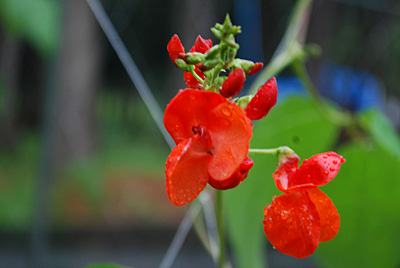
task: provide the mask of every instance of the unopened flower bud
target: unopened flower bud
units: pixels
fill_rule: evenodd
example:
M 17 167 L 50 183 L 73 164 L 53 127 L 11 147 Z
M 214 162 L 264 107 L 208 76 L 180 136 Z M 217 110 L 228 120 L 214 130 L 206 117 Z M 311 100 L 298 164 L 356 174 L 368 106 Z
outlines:
M 221 95 L 225 97 L 225 98 L 229 98 L 239 94 L 243 86 L 245 81 L 245 77 L 242 68 L 239 68 L 229 73 L 228 77 L 223 83 L 220 90 Z

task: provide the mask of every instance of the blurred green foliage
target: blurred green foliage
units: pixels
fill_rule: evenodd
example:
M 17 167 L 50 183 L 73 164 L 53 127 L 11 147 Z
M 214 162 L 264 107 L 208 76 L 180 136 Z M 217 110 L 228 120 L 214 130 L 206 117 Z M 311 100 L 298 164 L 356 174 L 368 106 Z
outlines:
M 60 1 L 36 0 L 2 0 L 0 3 L 0 19 L 4 25 L 9 34 L 16 35 L 30 42 L 43 56 L 48 57 L 54 53 L 57 45 L 58 38 L 61 22 L 60 18 L 61 10 Z
M 55 217 L 62 215 L 65 207 L 64 201 L 59 199 L 60 190 L 65 182 L 71 183 L 84 194 L 85 201 L 90 205 L 94 212 L 102 210 L 105 189 L 103 184 L 109 179 L 107 176 L 117 171 L 132 175 L 132 179 L 136 179 L 134 174 L 145 174 L 147 179 L 153 178 L 160 179 L 160 186 L 164 181 L 164 165 L 169 149 L 155 125 L 142 101 L 132 96 L 127 97 L 122 94 L 112 94 L 104 91 L 99 97 L 98 107 L 99 133 L 98 142 L 100 146 L 95 155 L 87 159 L 73 162 L 59 173 L 55 182 L 52 198 L 53 212 Z M 35 132 L 23 132 L 19 138 L 20 141 L 12 152 L 0 151 L 0 227 L 4 230 L 11 230 L 26 231 L 32 223 L 34 197 L 36 188 L 41 141 L 39 133 Z M 57 220 L 56 225 L 62 223 Z
M 396 267 L 400 261 L 397 251 L 400 245 L 398 226 L 400 222 L 400 196 L 396 193 L 400 191 L 400 181 L 395 178 L 400 177 L 399 138 L 384 116 L 379 111 L 367 111 L 355 120 L 360 123 L 362 136 L 358 135 L 350 136 L 342 135 L 345 131 L 339 121 L 333 118 L 310 99 L 297 97 L 288 99 L 273 109 L 266 118 L 255 124 L 253 138 L 251 142 L 252 148 L 272 148 L 286 144 L 297 152 L 302 159 L 308 158 L 315 154 L 326 151 L 335 150 L 347 159 L 335 180 L 322 188 L 334 202 L 341 216 L 341 228 L 336 238 L 329 242 L 320 244 L 315 255 L 323 267 Z M 265 267 L 265 249 L 267 240 L 263 232 L 263 208 L 272 201 L 272 196 L 280 194 L 273 182 L 272 174 L 276 168 L 276 159 L 270 156 L 253 156 L 255 164 L 248 177 L 241 186 L 226 192 L 226 199 L 229 235 L 240 267 Z

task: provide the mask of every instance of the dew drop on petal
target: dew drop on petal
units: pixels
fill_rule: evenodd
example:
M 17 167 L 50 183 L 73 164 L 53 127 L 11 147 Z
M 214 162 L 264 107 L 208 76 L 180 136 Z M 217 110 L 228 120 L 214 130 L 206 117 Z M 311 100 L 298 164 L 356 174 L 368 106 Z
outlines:
M 281 210 L 281 218 L 282 220 L 286 220 L 288 217 L 288 212 L 283 210 L 282 212 Z
M 229 117 L 230 115 L 231 117 L 232 113 L 227 107 L 223 107 L 221 110 L 221 111 L 224 115 Z

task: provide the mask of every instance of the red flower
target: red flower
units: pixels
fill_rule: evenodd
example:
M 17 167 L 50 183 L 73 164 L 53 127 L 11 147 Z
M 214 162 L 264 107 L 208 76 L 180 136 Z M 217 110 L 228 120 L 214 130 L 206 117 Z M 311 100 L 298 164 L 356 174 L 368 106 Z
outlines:
M 199 35 L 196 40 L 194 45 L 191 49 L 190 52 L 196 52 L 204 54 L 205 53 L 212 47 L 212 41 L 209 39 L 204 39 Z M 184 78 L 186 86 L 190 88 L 194 88 L 201 89 L 202 87 L 201 83 L 189 72 L 185 72 L 184 74 Z M 195 66 L 194 65 L 194 70 L 198 76 L 199 75 L 203 80 L 205 78 L 203 73 Z
M 178 36 L 178 35 L 175 34 L 168 43 L 167 48 L 170 57 L 175 66 L 176 66 L 175 60 L 179 58 L 179 56 L 181 53 L 185 53 L 184 48 Z
M 264 213 L 264 231 L 269 241 L 281 252 L 297 258 L 304 258 L 312 254 L 318 246 L 319 242 L 323 242 L 328 241 L 334 238 L 338 232 L 340 227 L 340 217 L 331 199 L 316 187 L 326 184 L 338 174 L 341 164 L 345 162 L 344 158 L 334 152 L 318 154 L 303 162 L 299 168 L 298 166 L 300 159 L 295 153 L 284 154 L 280 156 L 280 163 L 273 175 L 277 188 L 285 193 L 274 198 L 272 203 L 266 206 Z
M 276 80 L 273 76 L 258 90 L 256 94 L 248 104 L 245 110 L 246 114 L 250 119 L 255 120 L 261 119 L 267 115 L 272 107 L 276 104 L 278 92 Z
M 225 97 L 226 98 L 230 98 L 240 93 L 240 92 L 243 87 L 244 83 L 246 79 L 242 68 L 238 68 L 233 71 L 229 73 L 228 77 L 226 79 L 223 83 L 220 90 L 221 95 Z
M 167 130 L 177 144 L 173 149 L 166 162 L 166 187 L 170 201 L 175 205 L 183 205 L 195 199 L 208 183 L 218 189 L 226 189 L 234 187 L 242 181 L 251 167 L 247 159 L 249 147 L 249 141 L 252 135 L 252 124 L 241 108 L 227 100 L 217 93 L 192 89 L 186 89 L 179 92 L 171 101 L 165 110 L 164 119 L 164 124 Z

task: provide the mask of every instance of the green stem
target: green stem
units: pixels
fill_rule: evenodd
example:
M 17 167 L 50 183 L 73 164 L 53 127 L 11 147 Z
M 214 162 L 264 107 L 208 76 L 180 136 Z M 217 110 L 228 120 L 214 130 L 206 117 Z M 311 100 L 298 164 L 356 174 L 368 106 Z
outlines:
M 314 100 L 318 103 L 322 102 L 321 101 L 320 95 L 312 82 L 307 71 L 305 67 L 305 63 L 300 61 L 296 61 L 291 64 L 295 73 L 300 80 L 308 90 Z
M 221 190 L 217 190 L 216 195 L 216 213 L 217 227 L 219 238 L 219 262 L 218 267 L 220 268 L 224 268 L 226 260 L 225 259 L 225 247 L 224 236 L 223 215 L 223 193 Z
M 271 149 L 249 149 L 249 153 L 252 154 L 268 154 L 272 155 L 284 153 L 289 153 L 294 152 L 292 149 L 286 146 L 282 146 L 280 147 L 279 147 Z
M 190 67 L 190 72 L 196 79 L 198 81 L 203 85 L 204 84 L 204 80 L 194 71 L 194 67 L 192 64 Z

